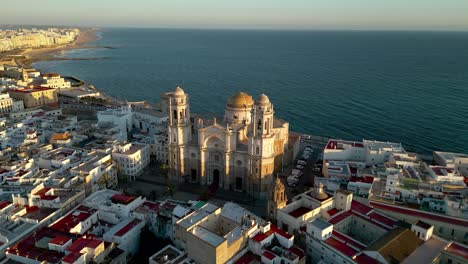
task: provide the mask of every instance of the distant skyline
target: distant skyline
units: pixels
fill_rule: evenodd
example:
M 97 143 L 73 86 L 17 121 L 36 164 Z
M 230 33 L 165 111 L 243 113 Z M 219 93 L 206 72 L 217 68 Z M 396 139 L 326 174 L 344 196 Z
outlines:
M 468 0 L 462 0 L 287 0 L 238 0 L 234 1 L 218 0 L 116 0 L 88 0 L 72 1 L 44 0 L 40 1 L 24 0 L 22 1 L 9 1 L 1 4 L 2 10 L 0 24 L 51 25 L 113 27 L 135 27 L 225 29 L 293 29 L 304 30 L 308 29 L 393 30 L 447 30 L 468 31 Z

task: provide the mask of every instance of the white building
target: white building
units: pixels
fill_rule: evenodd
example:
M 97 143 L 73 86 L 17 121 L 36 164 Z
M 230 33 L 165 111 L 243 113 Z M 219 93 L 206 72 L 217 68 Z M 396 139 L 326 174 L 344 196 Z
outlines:
M 432 179 L 438 182 L 456 182 L 463 183 L 464 179 L 464 177 L 458 173 L 455 169 L 439 166 L 429 166 L 429 174 L 431 175 Z
M 58 74 L 56 73 L 46 73 L 42 75 L 41 82 L 41 86 L 46 87 L 57 89 L 71 88 L 71 84 L 69 81 L 65 81 L 65 79 Z
M 113 160 L 117 163 L 121 174 L 129 176 L 131 179 L 135 179 L 135 177 L 142 173 L 143 169 L 150 163 L 150 155 L 151 151 L 150 146 L 145 144 L 131 143 L 118 143 L 113 146 L 112 156 Z
M 133 257 L 139 251 L 140 245 L 140 235 L 142 230 L 145 225 L 145 221 L 140 219 L 133 218 L 126 218 L 105 233 L 103 237 L 105 241 L 113 242 L 117 244 L 119 248 L 125 251 L 127 255 L 131 254 Z
M 20 111 L 24 109 L 24 106 L 23 101 L 19 100 L 18 101 L 14 101 L 9 95 L 10 94 L 6 93 L 4 94 L 0 94 L 0 114 L 3 113 L 7 113 L 16 111 Z
M 459 153 L 455 153 L 445 152 L 436 151 L 433 153 L 434 161 L 435 161 L 437 165 L 443 166 L 452 169 L 454 169 L 461 174 L 468 177 L 468 154 Z

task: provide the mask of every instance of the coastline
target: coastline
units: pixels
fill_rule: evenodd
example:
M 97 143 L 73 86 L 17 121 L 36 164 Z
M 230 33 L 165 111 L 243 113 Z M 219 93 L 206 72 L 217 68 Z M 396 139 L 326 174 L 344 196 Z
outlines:
M 69 44 L 56 46 L 52 47 L 48 47 L 33 49 L 26 49 L 14 54 L 16 56 L 15 61 L 17 65 L 25 68 L 30 67 L 32 63 L 41 61 L 62 60 L 90 60 L 105 59 L 103 58 L 75 58 L 57 57 L 53 55 L 63 51 L 70 50 L 79 49 L 102 48 L 109 48 L 111 47 L 100 46 L 96 46 L 86 45 L 86 44 L 94 42 L 98 40 L 97 29 L 93 28 L 86 28 L 80 30 L 80 34 L 74 42 Z

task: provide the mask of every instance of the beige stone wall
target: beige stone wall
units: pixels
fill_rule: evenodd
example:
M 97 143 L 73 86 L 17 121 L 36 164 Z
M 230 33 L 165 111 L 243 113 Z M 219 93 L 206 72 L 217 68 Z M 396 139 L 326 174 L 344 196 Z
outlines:
M 51 90 L 47 90 L 27 93 L 21 92 L 10 91 L 10 94 L 12 98 L 23 101 L 25 108 L 29 108 L 57 102 L 57 94 L 55 90 L 49 89 Z

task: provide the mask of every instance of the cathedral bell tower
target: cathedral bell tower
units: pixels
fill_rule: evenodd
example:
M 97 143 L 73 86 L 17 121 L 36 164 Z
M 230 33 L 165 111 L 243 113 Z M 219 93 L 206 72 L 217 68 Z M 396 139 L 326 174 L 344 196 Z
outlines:
M 169 119 L 168 122 L 168 147 L 169 173 L 170 179 L 177 181 L 184 181 L 182 177 L 188 174 L 185 167 L 185 160 L 187 157 L 186 148 L 186 144 L 191 141 L 191 127 L 189 105 L 189 96 L 178 86 L 175 91 L 167 94 L 167 101 Z
M 284 208 L 286 206 L 287 200 L 285 193 L 285 187 L 280 178 L 278 177 L 277 176 L 276 180 L 272 186 L 273 190 L 271 192 L 269 197 L 268 198 L 268 210 L 267 215 L 269 219 L 270 220 L 275 224 L 276 224 L 277 218 L 277 210 L 280 209 Z
M 249 135 L 249 149 L 248 147 L 251 168 L 250 169 L 250 192 L 257 195 L 260 198 L 266 198 L 268 195 L 269 189 L 272 183 L 274 167 L 274 146 L 273 123 L 273 106 L 269 99 L 265 94 L 261 94 L 256 101 L 252 109 L 252 118 L 251 127 Z

